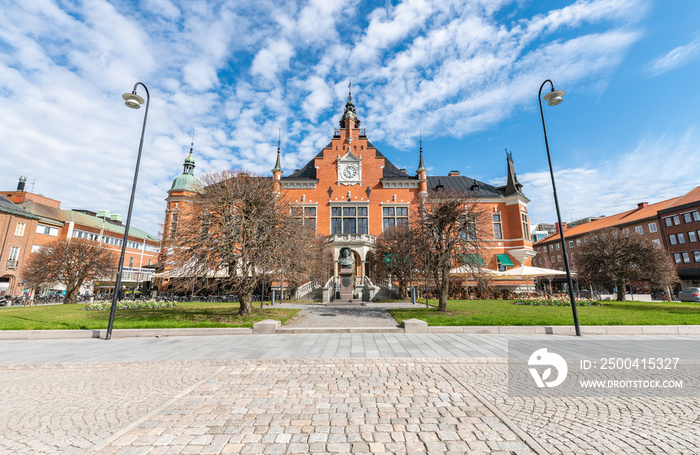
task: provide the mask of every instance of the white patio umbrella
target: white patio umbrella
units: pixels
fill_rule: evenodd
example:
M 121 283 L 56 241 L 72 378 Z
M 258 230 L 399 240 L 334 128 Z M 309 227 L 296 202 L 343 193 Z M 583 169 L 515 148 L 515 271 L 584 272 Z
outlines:
M 529 293 L 529 288 L 528 277 L 550 276 L 566 275 L 566 272 L 552 269 L 542 268 L 530 266 L 521 266 L 506 271 L 501 273 L 501 276 L 505 276 L 520 277 L 525 278 L 527 289 Z
M 481 267 L 477 268 L 470 267 L 466 265 L 459 266 L 461 267 L 454 268 L 449 271 L 451 275 L 457 274 L 455 275 L 470 273 L 475 273 L 479 272 L 492 275 L 501 275 L 504 273 L 499 271 L 485 268 Z

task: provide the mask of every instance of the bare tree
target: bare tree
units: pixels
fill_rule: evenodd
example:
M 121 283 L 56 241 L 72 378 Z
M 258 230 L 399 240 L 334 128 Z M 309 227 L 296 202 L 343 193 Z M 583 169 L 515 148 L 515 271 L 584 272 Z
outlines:
M 450 269 L 464 263 L 464 258 L 470 255 L 479 255 L 484 245 L 482 231 L 487 219 L 487 215 L 477 203 L 462 192 L 452 191 L 431 192 L 423 202 L 415 223 L 420 229 L 421 246 L 423 254 L 418 253 L 417 258 L 423 256 L 428 264 L 423 264 L 432 274 L 437 287 L 439 298 L 438 311 L 446 311 L 449 292 Z
M 392 278 L 397 280 L 399 285 L 399 294 L 400 298 L 404 299 L 408 298 L 408 283 L 411 277 L 411 268 L 416 266 L 416 262 L 413 253 L 413 246 L 417 243 L 416 232 L 412 231 L 407 225 L 399 225 L 391 228 L 383 232 L 381 236 L 377 238 L 376 251 L 380 272 L 391 274 Z
M 627 235 L 618 229 L 610 228 L 591 234 L 577 257 L 577 269 L 583 278 L 592 283 L 608 287 L 617 287 L 617 300 L 622 302 L 625 298 L 625 282 L 630 281 L 641 281 L 665 287 L 669 286 L 678 281 L 675 266 L 667 252 L 662 248 L 656 246 L 649 240 L 637 235 Z
M 307 226 L 294 219 L 278 227 L 278 235 L 273 249 L 276 253 L 274 261 L 276 278 L 283 277 L 285 282 L 289 283 L 289 294 L 293 296 L 298 287 L 305 282 L 315 279 L 322 279 L 323 271 L 317 266 L 323 263 L 324 253 L 328 250 L 327 239 L 315 236 L 315 229 L 311 226 Z
M 241 315 L 251 314 L 252 309 L 252 295 L 259 285 L 263 275 L 278 271 L 284 265 L 300 259 L 298 238 L 304 233 L 292 227 L 298 227 L 292 219 L 288 202 L 274 193 L 272 180 L 240 171 L 224 171 L 205 175 L 191 204 L 183 205 L 180 211 L 177 232 L 172 233 L 166 259 L 172 274 L 179 278 L 175 281 L 181 290 L 196 289 L 200 283 L 214 281 L 238 295 Z
M 55 283 L 59 283 L 67 287 L 63 303 L 73 303 L 77 302 L 78 293 L 83 284 L 107 277 L 116 273 L 116 258 L 107 250 L 100 247 L 97 243 L 78 239 L 56 241 L 31 254 L 24 273 L 27 284 L 33 289 L 50 286 Z

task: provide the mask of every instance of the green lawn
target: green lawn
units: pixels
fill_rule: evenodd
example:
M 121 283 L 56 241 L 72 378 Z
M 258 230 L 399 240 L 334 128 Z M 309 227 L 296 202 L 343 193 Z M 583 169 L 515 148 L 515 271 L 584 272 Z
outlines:
M 423 320 L 432 326 L 539 326 L 574 325 L 571 307 L 513 305 L 512 300 L 457 300 L 448 302 L 446 313 L 439 313 L 435 307 L 425 308 L 424 303 L 417 305 L 415 309 L 390 309 L 390 313 L 399 321 L 414 318 Z M 595 306 L 577 307 L 580 325 L 700 325 L 700 304 L 686 303 L 646 302 L 632 302 L 602 301 L 603 306 Z M 431 301 L 431 305 L 437 302 Z
M 285 322 L 300 310 L 293 309 L 280 309 L 268 306 L 262 309 L 254 303 L 252 314 L 244 317 L 238 316 L 239 306 L 238 302 L 183 302 L 172 308 L 129 310 L 117 310 L 114 323 L 114 329 L 161 328 L 202 328 L 225 327 L 251 327 L 256 322 L 266 319 L 275 319 Z M 85 304 L 66 304 L 29 307 L 0 308 L 0 330 L 50 330 L 73 329 L 106 329 L 108 324 L 109 311 L 84 311 Z

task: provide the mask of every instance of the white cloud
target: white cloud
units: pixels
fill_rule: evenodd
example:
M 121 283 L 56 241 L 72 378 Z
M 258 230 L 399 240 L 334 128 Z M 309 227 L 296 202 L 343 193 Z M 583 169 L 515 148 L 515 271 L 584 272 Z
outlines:
M 277 81 L 280 73 L 289 67 L 289 62 L 294 54 L 294 48 L 290 43 L 282 39 L 270 39 L 265 47 L 257 53 L 252 63 L 250 73 L 254 76 L 262 76 L 271 81 Z
M 648 66 L 647 71 L 651 76 L 656 76 L 676 69 L 686 64 L 700 56 L 700 38 L 696 38 L 691 42 L 681 46 L 677 47 L 666 54 L 657 58 Z
M 375 9 L 369 16 L 370 22 L 362 38 L 353 51 L 353 58 L 361 62 L 366 62 L 376 60 L 381 52 L 386 50 L 392 45 L 421 30 L 434 8 L 425 0 L 408 0 L 393 7 Z
M 165 196 L 188 151 L 192 127 L 197 129 L 195 152 L 197 174 L 238 166 L 267 175 L 274 162 L 278 130 L 282 130 L 283 165 L 289 174 L 314 156 L 329 140 L 347 95 L 347 79 L 353 79 L 353 93 L 363 125 L 371 128 L 373 141 L 393 137 L 395 147 L 413 146 L 421 123 L 424 135 L 457 137 L 494 126 L 530 102 L 545 70 L 563 84 L 598 77 L 615 68 L 639 36 L 634 22 L 646 5 L 646 0 L 613 0 L 581 1 L 537 17 L 523 17 L 517 2 L 502 0 L 471 2 L 436 0 L 408 0 L 367 11 L 363 4 L 326 0 L 271 2 L 148 0 L 144 3 L 92 0 L 76 4 L 47 0 L 3 4 L 4 25 L 0 30 L 0 132 L 4 148 L 13 154 L 1 177 L 4 187 L 14 187 L 19 174 L 36 180 L 36 191 L 61 199 L 66 207 L 104 208 L 125 214 L 144 112 L 125 109 L 119 97 L 139 80 L 147 84 L 152 97 L 146 134 L 135 216 L 136 225 L 154 233 L 162 219 Z M 580 24 L 595 24 L 596 34 Z
M 698 182 L 696 174 L 700 164 L 700 156 L 697 152 L 700 135 L 695 129 L 688 129 L 678 137 L 668 134 L 658 138 L 645 138 L 633 149 L 621 155 L 614 161 L 601 163 L 594 167 L 563 169 L 555 169 L 555 179 L 562 220 L 566 222 L 591 216 L 610 215 L 635 208 L 639 202 L 653 203 L 682 195 L 692 189 L 687 182 Z M 544 222 L 551 223 L 556 221 L 556 215 L 550 174 L 547 170 L 539 172 L 518 174 L 518 180 L 524 185 L 523 192 L 533 201 L 529 205 L 530 217 L 532 225 Z

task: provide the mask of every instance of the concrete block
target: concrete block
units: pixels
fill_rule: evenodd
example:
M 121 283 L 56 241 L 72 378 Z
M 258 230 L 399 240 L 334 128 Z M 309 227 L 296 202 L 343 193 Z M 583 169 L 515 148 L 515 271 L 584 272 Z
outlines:
M 582 335 L 607 335 L 608 333 L 608 327 L 606 326 L 580 326 Z
M 499 334 L 499 326 L 463 326 L 463 333 L 468 334 Z
M 253 328 L 253 334 L 274 334 L 281 326 L 281 322 L 278 320 L 273 320 L 269 319 L 261 321 L 254 323 Z
M 700 325 L 683 325 L 681 326 L 677 326 L 679 335 L 700 335 Z
M 503 326 L 499 328 L 499 334 L 538 334 L 537 327 L 533 326 Z M 540 327 L 541 331 L 538 333 L 545 334 L 544 328 Z
M 431 333 L 464 333 L 464 327 L 462 326 L 430 326 L 432 327 L 428 327 L 428 332 Z
M 643 335 L 642 326 L 634 325 L 636 326 L 607 326 L 607 335 Z
M 642 333 L 645 335 L 677 335 L 679 334 L 678 330 L 678 326 L 672 325 L 666 326 L 642 326 Z
M 428 333 L 428 327 L 427 322 L 417 319 L 407 319 L 402 322 L 403 328 L 404 326 L 405 333 Z

